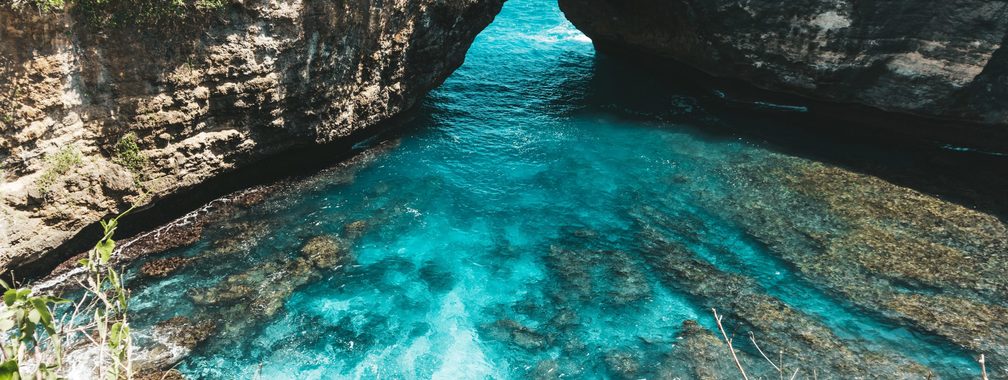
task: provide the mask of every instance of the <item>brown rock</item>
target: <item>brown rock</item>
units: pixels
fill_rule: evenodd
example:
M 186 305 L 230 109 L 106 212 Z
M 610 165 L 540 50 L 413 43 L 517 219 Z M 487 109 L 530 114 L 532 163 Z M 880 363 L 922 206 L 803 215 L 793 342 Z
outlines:
M 559 5 L 568 19 L 591 38 L 601 52 L 612 54 L 644 54 L 669 59 L 668 69 L 682 71 L 682 63 L 714 76 L 745 81 L 758 87 L 838 103 L 855 103 L 893 112 L 956 120 L 930 128 L 925 119 L 910 123 L 905 130 L 919 137 L 928 134 L 942 140 L 989 147 L 1001 151 L 1008 147 L 1008 52 L 1005 42 L 1008 37 L 1008 4 L 995 0 L 969 0 L 923 4 L 910 0 L 811 1 L 663 0 L 559 0 Z M 898 128 L 898 124 L 887 120 L 883 127 Z M 839 117 L 853 117 L 849 111 Z M 918 41 L 911 44 L 893 41 Z
M 50 252 L 85 227 L 136 202 L 142 206 L 239 168 L 248 167 L 284 151 L 335 141 L 389 120 L 413 106 L 460 65 L 471 42 L 501 8 L 503 0 L 425 0 L 375 3 L 367 0 L 352 0 L 348 3 L 296 2 L 280 8 L 268 0 L 234 1 L 211 14 L 187 14 L 185 18 L 156 25 L 141 22 L 124 27 L 95 25 L 80 12 L 51 12 L 13 11 L 9 1 L 0 6 L 0 24 L 5 28 L 0 43 L 0 160 L 8 183 L 32 196 L 34 206 L 3 204 L 1 208 L 15 215 L 0 230 L 13 232 L 0 235 L 0 269 L 18 268 L 46 254 L 72 255 L 78 252 Z M 83 157 L 79 169 L 62 177 L 51 194 L 31 193 L 32 182 L 46 170 L 44 156 L 63 147 L 75 147 Z M 140 174 L 146 193 L 127 192 L 133 185 L 113 159 L 118 138 L 134 132 L 140 152 L 151 161 Z M 246 204 L 261 201 L 251 194 L 241 201 Z
M 175 369 L 171 369 L 166 371 L 158 371 L 144 372 L 137 375 L 132 378 L 135 380 L 186 380 L 182 373 Z
M 732 183 L 740 184 L 728 198 L 709 200 L 741 222 L 748 232 L 799 269 L 804 277 L 847 298 L 854 303 L 925 331 L 930 331 L 952 342 L 995 357 L 1008 356 L 1008 325 L 1000 323 L 977 324 L 976 315 L 985 315 L 997 320 L 1008 293 L 1008 237 L 1008 226 L 996 217 L 866 175 L 801 159 L 773 155 L 759 160 L 747 160 L 723 172 Z
M 525 349 L 541 349 L 546 347 L 549 342 L 549 338 L 545 335 L 514 320 L 510 319 L 502 319 L 485 327 L 491 336 L 495 339 L 510 343 Z
M 358 220 L 347 224 L 344 228 L 344 232 L 348 238 L 352 239 L 360 236 L 366 231 L 368 227 L 368 223 L 363 220 Z
M 638 378 L 640 369 L 639 359 L 633 353 L 627 352 L 612 352 L 605 354 L 604 360 L 610 372 L 619 378 L 626 379 L 633 379 Z
M 148 262 L 141 266 L 140 271 L 141 274 L 149 277 L 163 277 L 192 262 L 193 258 L 177 257 L 172 257 L 163 259 L 155 260 Z
M 334 237 L 328 236 L 319 236 L 309 240 L 301 250 L 302 256 L 318 269 L 333 269 L 345 263 L 348 259 L 348 249 L 345 243 Z

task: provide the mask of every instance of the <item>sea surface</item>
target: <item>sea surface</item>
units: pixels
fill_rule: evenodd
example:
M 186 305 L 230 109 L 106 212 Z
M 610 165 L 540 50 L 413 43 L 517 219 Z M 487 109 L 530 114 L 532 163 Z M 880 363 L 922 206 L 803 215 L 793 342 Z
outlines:
M 697 372 L 679 356 L 687 326 L 697 326 L 710 339 L 720 338 L 711 308 L 726 308 L 726 325 L 756 372 L 769 369 L 749 343 L 748 326 L 735 323 L 736 297 L 759 293 L 776 300 L 808 323 L 829 330 L 837 340 L 857 354 L 895 352 L 948 378 L 979 374 L 970 352 L 855 305 L 808 277 L 750 233 L 733 213 L 718 206 L 739 188 L 738 168 L 755 162 L 770 165 L 794 152 L 743 131 L 770 122 L 791 123 L 791 115 L 808 111 L 800 104 L 750 103 L 751 124 L 717 91 L 667 87 L 661 79 L 596 54 L 591 41 L 567 22 L 553 0 L 510 0 L 490 27 L 477 37 L 462 67 L 426 99 L 413 122 L 393 138 L 361 144 L 361 157 L 310 178 L 277 186 L 259 203 L 206 224 L 197 243 L 155 255 L 131 266 L 134 323 L 139 331 L 176 316 L 213 322 L 213 334 L 176 367 L 191 378 L 361 379 L 692 378 Z M 671 245 L 682 248 L 691 256 L 681 264 L 723 279 L 708 284 L 706 273 L 681 284 L 664 270 L 670 262 L 655 260 L 655 252 Z M 137 271 L 144 262 L 172 257 L 193 258 L 168 277 L 146 278 Z M 788 352 L 788 334 L 759 327 L 768 344 Z M 733 370 L 727 351 L 712 351 L 719 366 Z M 817 363 L 789 363 L 788 368 L 814 368 Z M 867 148 L 851 154 L 872 156 Z M 711 290 L 711 284 L 735 284 Z

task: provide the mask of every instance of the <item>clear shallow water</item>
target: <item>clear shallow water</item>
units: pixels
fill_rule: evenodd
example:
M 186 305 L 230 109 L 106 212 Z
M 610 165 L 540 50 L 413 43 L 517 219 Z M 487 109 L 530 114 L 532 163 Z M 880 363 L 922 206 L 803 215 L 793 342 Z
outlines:
M 259 206 L 208 227 L 199 243 L 161 256 L 210 256 L 165 280 L 141 280 L 133 284 L 135 320 L 143 327 L 177 315 L 215 319 L 220 331 L 178 367 L 193 378 L 523 378 L 552 371 L 576 377 L 602 378 L 619 376 L 618 353 L 633 353 L 640 378 L 680 373 L 681 368 L 665 366 L 667 353 L 674 351 L 685 320 L 696 320 L 711 329 L 710 304 L 685 287 L 667 286 L 648 259 L 641 225 L 653 225 L 664 238 L 680 242 L 719 271 L 750 277 L 761 291 L 783 301 L 859 349 L 895 350 L 950 375 L 973 371 L 970 357 L 942 342 L 914 333 L 857 309 L 811 285 L 710 203 L 735 188 L 724 167 L 771 154 L 743 139 L 692 127 L 734 122 L 704 108 L 703 93 L 652 97 L 656 83 L 627 72 L 625 87 L 599 74 L 607 63 L 596 60 L 590 41 L 567 23 L 552 0 L 510 0 L 495 22 L 477 38 L 463 66 L 428 99 L 415 125 L 395 146 L 356 169 L 325 174 L 298 184 Z M 191 297 L 252 269 L 256 283 L 275 284 L 259 298 L 279 294 L 279 309 L 239 300 L 202 306 Z M 316 236 L 334 236 L 349 247 L 351 259 L 337 270 L 308 270 L 287 266 L 307 242 Z M 357 220 L 366 226 L 357 237 L 346 227 Z M 688 232 L 673 221 L 687 220 Z

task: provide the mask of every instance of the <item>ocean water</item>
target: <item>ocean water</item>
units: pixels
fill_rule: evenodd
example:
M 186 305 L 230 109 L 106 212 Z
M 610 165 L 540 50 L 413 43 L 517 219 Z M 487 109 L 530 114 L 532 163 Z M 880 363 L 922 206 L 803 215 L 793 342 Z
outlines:
M 590 40 L 570 26 L 552 0 L 509 0 L 493 24 L 476 39 L 463 66 L 428 97 L 413 124 L 392 142 L 374 143 L 367 160 L 283 187 L 260 204 L 208 224 L 198 243 L 153 256 L 149 260 L 175 256 L 199 258 L 168 278 L 142 278 L 133 266 L 134 323 L 142 330 L 174 316 L 214 322 L 213 334 L 176 368 L 194 378 L 316 379 L 321 378 L 455 379 L 584 378 L 692 378 L 685 364 L 674 359 L 687 321 L 696 321 L 706 331 L 716 332 L 710 309 L 732 301 L 732 288 L 712 297 L 695 283 L 677 284 L 664 277 L 649 254 L 651 236 L 641 232 L 648 225 L 664 240 L 679 243 L 714 271 L 747 278 L 749 288 L 779 300 L 818 326 L 823 326 L 856 352 L 897 352 L 948 377 L 977 374 L 969 354 L 948 343 L 856 307 L 805 279 L 788 263 L 749 234 L 730 214 L 711 207 L 736 188 L 725 168 L 779 153 L 722 128 L 739 121 L 704 103 L 723 94 L 684 90 L 654 97 L 661 85 L 643 73 L 627 72 L 622 78 L 605 74 L 616 64 L 597 57 Z M 339 265 L 321 269 L 294 264 L 309 240 L 328 236 L 343 256 Z M 779 105 L 777 112 L 803 112 L 801 106 Z M 738 326 L 736 334 L 744 340 L 746 328 Z

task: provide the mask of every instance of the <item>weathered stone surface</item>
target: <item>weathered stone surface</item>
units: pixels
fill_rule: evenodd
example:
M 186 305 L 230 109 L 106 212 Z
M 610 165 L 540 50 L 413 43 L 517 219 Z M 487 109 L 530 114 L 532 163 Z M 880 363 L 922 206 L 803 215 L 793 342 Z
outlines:
M 972 122 L 1003 130 L 1008 122 L 1008 38 L 1008 3 L 994 0 L 939 1 L 821 0 L 797 1 L 756 0 L 750 1 L 726 0 L 559 0 L 560 6 L 572 23 L 591 37 L 600 48 L 613 47 L 673 59 L 718 77 L 740 79 L 766 89 L 787 92 L 834 102 L 862 104 L 890 111 Z
M 384 121 L 413 106 L 427 91 L 440 84 L 462 61 L 469 44 L 501 8 L 502 0 L 455 0 L 314 2 L 257 0 L 231 3 L 218 15 L 194 21 L 183 29 L 135 28 L 94 31 L 72 11 L 54 14 L 0 10 L 0 132 L 0 267 L 9 268 L 39 258 L 89 224 L 132 203 L 144 204 L 189 188 L 221 174 L 293 147 L 334 141 Z M 115 163 L 116 143 L 130 132 L 136 136 L 140 152 L 150 163 L 142 168 L 127 168 Z M 79 159 L 41 192 L 36 185 L 51 165 L 44 159 L 66 149 L 79 153 Z

